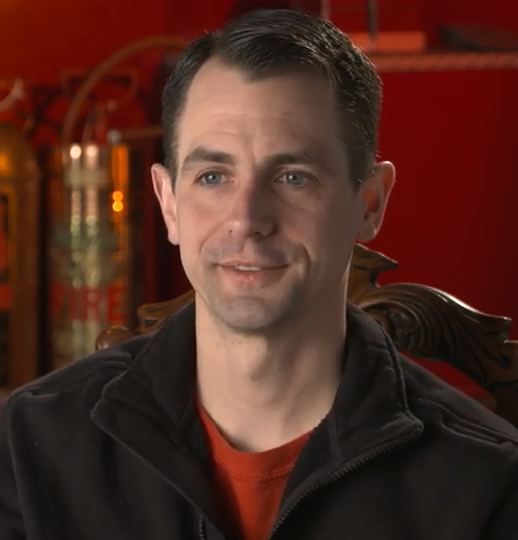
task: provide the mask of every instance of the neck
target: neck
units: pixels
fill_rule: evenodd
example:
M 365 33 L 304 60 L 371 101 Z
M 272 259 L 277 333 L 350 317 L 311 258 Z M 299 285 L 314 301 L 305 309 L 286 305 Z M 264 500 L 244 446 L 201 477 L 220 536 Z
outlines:
M 280 446 L 310 431 L 327 415 L 333 403 L 341 376 L 341 363 L 346 326 L 344 302 L 341 302 L 330 311 L 328 305 L 324 315 L 317 308 L 297 321 L 290 320 L 289 328 L 280 329 L 269 335 L 239 335 L 217 325 L 203 307 L 196 310 L 196 336 L 203 336 L 203 340 L 197 338 L 197 371 L 199 399 L 222 433 L 233 446 L 244 451 L 263 451 Z

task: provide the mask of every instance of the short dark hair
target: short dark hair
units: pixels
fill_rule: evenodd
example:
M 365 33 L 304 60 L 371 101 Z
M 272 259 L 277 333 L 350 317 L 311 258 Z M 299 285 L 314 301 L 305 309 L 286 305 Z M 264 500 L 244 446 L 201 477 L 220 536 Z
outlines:
M 177 126 L 191 82 L 202 65 L 211 58 L 217 58 L 224 65 L 241 70 L 252 79 L 261 78 L 310 67 L 323 72 L 333 86 L 339 108 L 342 114 L 342 133 L 349 162 L 351 179 L 356 186 L 365 178 L 375 159 L 377 148 L 377 135 L 381 101 L 381 82 L 374 66 L 364 54 L 332 23 L 316 15 L 288 9 L 252 11 L 228 22 L 221 30 L 205 34 L 191 42 L 179 59 L 164 87 L 162 98 L 162 116 L 165 163 L 169 170 L 174 184 L 178 165 L 176 161 Z

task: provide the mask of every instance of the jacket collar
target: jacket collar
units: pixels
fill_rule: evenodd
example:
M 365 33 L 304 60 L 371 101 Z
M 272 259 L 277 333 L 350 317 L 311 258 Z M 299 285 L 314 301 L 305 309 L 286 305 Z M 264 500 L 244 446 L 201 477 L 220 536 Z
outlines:
M 414 417 L 408 406 L 403 375 L 398 354 L 388 336 L 372 318 L 354 306 L 347 306 L 347 336 L 344 352 L 344 365 L 343 376 L 329 417 L 337 444 L 349 452 L 351 447 L 375 435 L 380 436 L 418 426 L 420 422 Z M 195 379 L 195 327 L 194 306 L 192 302 L 166 321 L 140 352 L 127 371 L 106 386 L 99 406 L 105 407 L 111 402 L 127 405 L 130 409 L 167 428 L 168 435 L 180 443 L 189 427 L 194 413 Z
M 408 404 L 405 380 L 401 364 L 401 357 L 388 336 L 377 322 L 364 312 L 353 306 L 347 306 L 347 333 L 344 358 L 345 366 L 344 372 L 330 416 L 334 423 L 338 446 L 343 455 L 348 455 L 362 447 L 369 446 L 377 441 L 389 440 L 399 436 L 407 436 L 413 432 L 420 433 L 423 428 L 422 422 L 414 416 Z
M 194 305 L 190 304 L 173 316 L 151 337 L 127 370 L 106 385 L 101 398 L 92 412 L 92 418 L 102 429 L 142 458 L 178 489 L 209 519 L 217 524 L 217 517 L 208 495 L 211 491 L 207 467 L 209 463 L 208 448 L 194 404 L 196 382 Z M 286 493 L 293 494 L 315 470 L 323 476 L 364 456 L 376 455 L 376 449 L 387 448 L 396 441 L 402 443 L 419 435 L 423 428 L 422 422 L 413 415 L 408 406 L 404 379 L 398 354 L 388 337 L 376 322 L 357 308 L 349 306 L 347 310 L 347 336 L 344 352 L 343 377 L 330 413 L 314 431 L 303 449 L 288 483 Z

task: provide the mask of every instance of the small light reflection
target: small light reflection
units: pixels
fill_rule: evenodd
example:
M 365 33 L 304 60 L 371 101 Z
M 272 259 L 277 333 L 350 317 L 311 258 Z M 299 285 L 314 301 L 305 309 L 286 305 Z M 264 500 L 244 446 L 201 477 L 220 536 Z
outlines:
M 78 159 L 81 155 L 82 151 L 80 146 L 76 145 L 75 145 L 70 148 L 70 155 L 72 159 Z

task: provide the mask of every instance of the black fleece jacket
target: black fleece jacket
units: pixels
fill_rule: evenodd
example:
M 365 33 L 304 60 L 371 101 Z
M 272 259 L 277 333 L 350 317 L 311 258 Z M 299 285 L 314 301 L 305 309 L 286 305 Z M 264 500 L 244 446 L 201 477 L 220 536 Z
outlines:
M 158 332 L 133 339 L 70 365 L 16 391 L 2 408 L 0 419 L 0 540 L 232 540 L 215 508 L 207 443 L 193 403 L 195 389 L 194 310 L 192 304 L 167 321 Z M 274 540 L 304 540 L 489 540 L 518 539 L 518 430 L 397 353 L 387 336 L 373 320 L 354 308 L 349 308 L 343 378 L 331 411 L 307 440 L 288 480 L 271 536 Z

